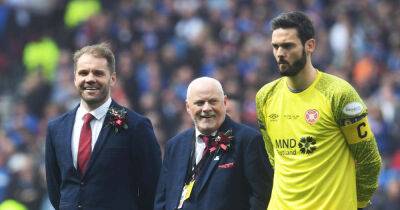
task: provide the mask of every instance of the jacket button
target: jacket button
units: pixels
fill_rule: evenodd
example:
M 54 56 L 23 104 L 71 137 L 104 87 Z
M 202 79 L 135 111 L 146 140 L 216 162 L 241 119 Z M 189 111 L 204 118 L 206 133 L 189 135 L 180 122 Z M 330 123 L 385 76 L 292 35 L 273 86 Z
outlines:
M 81 209 L 82 207 L 82 205 L 78 205 L 78 208 Z
M 81 183 L 80 181 L 80 185 L 83 186 L 84 184 L 83 180 Z

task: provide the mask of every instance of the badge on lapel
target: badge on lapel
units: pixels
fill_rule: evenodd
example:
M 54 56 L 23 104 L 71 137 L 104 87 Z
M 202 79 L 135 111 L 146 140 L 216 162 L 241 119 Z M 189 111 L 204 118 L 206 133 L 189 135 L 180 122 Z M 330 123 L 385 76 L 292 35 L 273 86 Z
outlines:
M 123 108 L 121 109 L 117 109 L 113 107 L 110 107 L 108 111 L 108 112 L 110 115 L 110 117 L 107 126 L 111 127 L 114 132 L 117 133 L 122 129 L 128 129 L 127 118 L 127 110 Z
M 221 150 L 226 153 L 227 152 L 228 152 L 232 145 L 231 145 L 233 137 L 234 137 L 232 134 L 232 130 L 230 129 L 225 132 L 219 132 L 217 137 L 211 142 L 211 147 L 209 148 L 209 152 L 211 153 L 217 152 Z M 219 159 L 218 155 L 216 158 L 218 157 Z

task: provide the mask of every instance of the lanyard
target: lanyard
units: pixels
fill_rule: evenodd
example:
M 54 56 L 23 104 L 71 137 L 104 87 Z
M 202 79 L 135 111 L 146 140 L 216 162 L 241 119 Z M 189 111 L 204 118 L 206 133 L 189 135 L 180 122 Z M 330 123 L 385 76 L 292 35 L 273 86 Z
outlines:
M 196 164 L 195 149 L 195 145 L 193 142 L 192 150 L 190 158 L 190 167 L 188 167 L 187 175 L 185 180 L 185 184 L 186 184 L 197 179 L 202 170 L 208 161 L 210 154 L 208 151 L 206 152 L 205 153 L 199 162 L 199 163 Z

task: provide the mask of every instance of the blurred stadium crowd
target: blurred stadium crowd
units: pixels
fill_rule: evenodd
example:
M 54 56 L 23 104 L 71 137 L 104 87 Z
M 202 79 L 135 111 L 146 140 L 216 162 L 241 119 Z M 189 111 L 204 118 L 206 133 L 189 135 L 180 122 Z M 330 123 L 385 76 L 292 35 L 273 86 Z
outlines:
M 192 124 L 185 108 L 186 86 L 195 77 L 206 75 L 214 77 L 221 81 L 229 98 L 229 114 L 235 119 L 256 128 L 255 97 L 256 91 L 264 84 L 279 77 L 270 43 L 270 19 L 283 11 L 300 10 L 309 14 L 315 24 L 317 36 L 317 49 L 313 56 L 314 64 L 319 69 L 339 76 L 347 80 L 357 89 L 369 108 L 369 120 L 376 136 L 384 164 L 380 179 L 380 187 L 373 199 L 373 205 L 367 209 L 400 209 L 400 2 L 395 0 L 210 0 L 32 0 L 0 0 L 0 210 L 44 210 L 51 209 L 47 200 L 44 173 L 44 145 L 47 121 L 77 105 L 80 99 L 73 87 L 73 72 L 72 53 L 84 45 L 107 41 L 111 43 L 116 54 L 118 82 L 112 93 L 114 99 L 151 119 L 162 149 L 167 139 Z

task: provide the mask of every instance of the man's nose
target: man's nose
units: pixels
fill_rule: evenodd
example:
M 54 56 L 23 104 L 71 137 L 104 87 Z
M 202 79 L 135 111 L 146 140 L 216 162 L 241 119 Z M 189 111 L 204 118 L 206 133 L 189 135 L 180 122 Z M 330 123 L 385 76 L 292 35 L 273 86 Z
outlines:
M 93 73 L 89 73 L 86 77 L 86 79 L 85 77 L 86 82 L 91 82 L 95 81 L 95 77 Z
M 202 107 L 203 112 L 204 111 L 208 111 L 211 110 L 211 104 L 207 102 L 206 101 Z
M 279 59 L 283 59 L 285 56 L 286 52 L 282 47 L 278 47 L 277 51 L 276 49 L 276 54 Z

